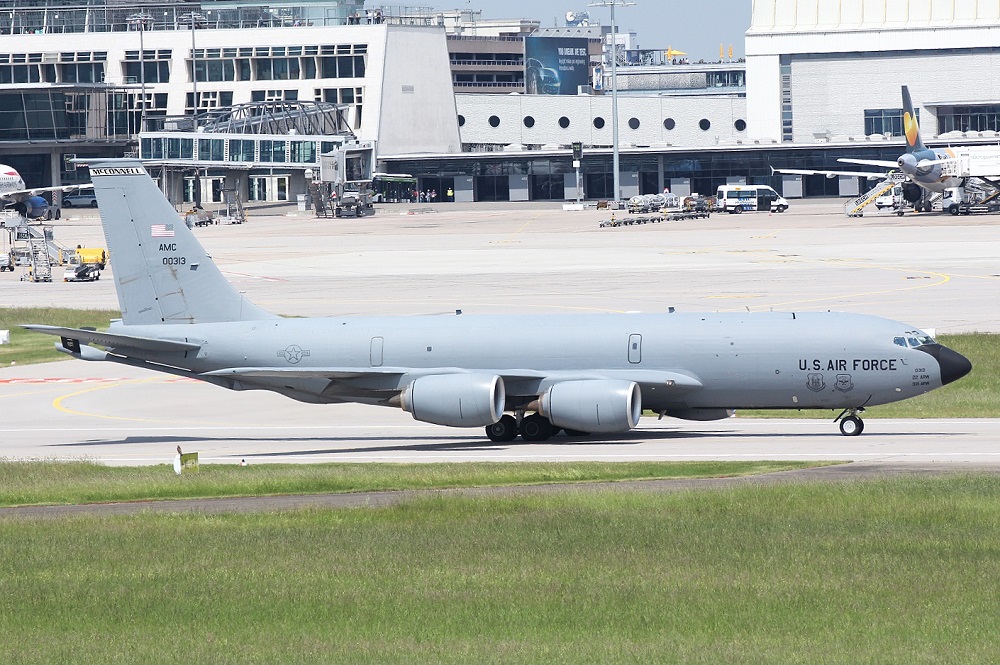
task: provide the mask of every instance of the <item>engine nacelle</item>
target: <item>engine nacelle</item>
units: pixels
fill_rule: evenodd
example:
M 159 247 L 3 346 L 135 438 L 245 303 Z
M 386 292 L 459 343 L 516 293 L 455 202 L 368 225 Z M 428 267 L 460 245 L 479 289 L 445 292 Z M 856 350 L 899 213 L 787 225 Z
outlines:
M 685 409 L 675 409 L 665 411 L 664 415 L 674 418 L 691 421 L 712 421 L 726 419 L 731 417 L 735 414 L 735 410 L 720 408 L 689 408 Z
M 492 425 L 502 418 L 506 399 L 503 379 L 497 375 L 474 374 L 442 374 L 422 376 L 408 384 L 400 396 L 400 405 L 418 421 L 454 427 L 472 427 Z
M 923 192 L 919 185 L 912 183 L 905 183 L 903 186 L 903 195 L 905 200 L 911 203 L 915 203 L 921 200 L 923 195 Z
M 560 382 L 553 385 L 541 396 L 539 412 L 555 426 L 590 433 L 608 433 L 629 431 L 638 425 L 642 410 L 640 388 L 635 382 L 619 380 L 580 380 Z
M 49 210 L 49 204 L 42 196 L 32 196 L 14 204 L 14 209 L 23 216 L 29 219 L 40 219 L 45 217 Z

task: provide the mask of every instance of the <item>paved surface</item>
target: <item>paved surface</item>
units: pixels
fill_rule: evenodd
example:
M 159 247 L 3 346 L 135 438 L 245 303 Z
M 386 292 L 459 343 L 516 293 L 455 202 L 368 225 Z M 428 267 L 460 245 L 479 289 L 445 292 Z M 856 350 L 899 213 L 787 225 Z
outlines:
M 788 214 L 715 215 L 710 219 L 609 229 L 597 228 L 606 211 L 566 212 L 547 204 L 450 205 L 383 208 L 378 216 L 361 220 L 317 220 L 303 213 L 259 210 L 246 225 L 205 227 L 195 230 L 231 280 L 255 302 L 280 314 L 303 315 L 546 311 L 665 311 L 669 305 L 685 311 L 843 310 L 883 315 L 941 332 L 1000 331 L 1000 267 L 997 262 L 1000 216 L 964 217 L 930 215 L 843 217 L 839 201 L 797 202 Z M 198 451 L 207 462 L 417 461 L 631 459 L 829 459 L 996 464 L 1000 461 L 1000 421 L 868 421 L 864 436 L 840 437 L 829 412 L 826 420 L 729 420 L 713 423 L 645 420 L 632 435 L 571 440 L 561 437 L 539 444 L 492 444 L 480 430 L 458 430 L 417 423 L 402 411 L 354 405 L 314 406 L 263 393 L 232 393 L 216 387 L 114 365 L 69 361 L 51 365 L 0 368 L 0 455 L 18 458 L 93 459 L 112 464 L 169 463 L 177 446 Z M 92 283 L 30 284 L 7 272 L 0 277 L 4 306 L 118 307 L 111 278 Z M 103 245 L 97 212 L 86 209 L 56 223 L 56 238 L 66 244 Z
M 359 220 L 318 220 L 305 213 L 267 209 L 253 213 L 248 224 L 204 227 L 195 231 L 230 279 L 256 303 L 280 314 L 308 316 L 352 314 L 425 314 L 463 309 L 467 313 L 562 311 L 665 311 L 670 305 L 685 311 L 767 310 L 820 311 L 831 309 L 881 315 L 943 332 L 1000 331 L 1000 266 L 997 262 L 1000 216 L 886 215 L 847 219 L 839 200 L 797 202 L 784 214 L 715 215 L 709 219 L 600 230 L 597 222 L 610 216 L 606 211 L 565 212 L 551 204 L 508 204 L 384 206 L 376 217 Z M 8 272 L 0 275 L 3 303 L 8 306 L 54 305 L 117 308 L 112 282 L 31 284 Z M 104 245 L 97 211 L 79 210 L 54 224 L 56 239 L 68 246 Z

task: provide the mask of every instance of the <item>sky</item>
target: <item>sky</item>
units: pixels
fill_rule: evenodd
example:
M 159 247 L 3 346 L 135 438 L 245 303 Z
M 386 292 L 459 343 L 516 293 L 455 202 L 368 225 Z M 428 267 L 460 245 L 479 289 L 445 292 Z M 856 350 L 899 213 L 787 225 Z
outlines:
M 711 62 L 719 59 L 719 44 L 724 44 L 728 55 L 728 48 L 732 44 L 734 58 L 743 57 L 744 34 L 750 25 L 751 0 L 634 0 L 635 5 L 627 7 L 618 6 L 615 10 L 616 23 L 621 31 L 632 30 L 638 34 L 638 44 L 641 49 L 662 50 L 668 47 L 686 52 L 692 61 L 703 59 Z M 586 11 L 603 25 L 610 25 L 610 7 L 588 7 L 590 0 L 470 0 L 434 0 L 433 6 L 438 9 L 465 9 L 482 10 L 482 18 L 523 18 L 540 20 L 542 27 L 563 26 L 566 11 Z

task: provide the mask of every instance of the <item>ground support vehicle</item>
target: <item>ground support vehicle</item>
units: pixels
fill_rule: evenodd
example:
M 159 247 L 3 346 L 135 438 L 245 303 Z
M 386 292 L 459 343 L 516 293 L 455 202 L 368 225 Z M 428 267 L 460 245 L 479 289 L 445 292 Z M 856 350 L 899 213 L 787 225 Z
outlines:
M 203 208 L 197 206 L 187 211 L 184 216 L 184 220 L 189 228 L 205 226 L 219 223 L 212 212 L 204 210 Z
M 992 182 L 987 186 L 976 183 L 970 183 L 966 186 L 947 189 L 941 201 L 942 210 L 953 215 L 992 214 L 1000 212 L 1000 188 L 993 187 Z
M 717 209 L 732 214 L 755 211 L 782 212 L 788 209 L 789 203 L 772 188 L 765 185 L 725 185 L 719 187 L 717 191 L 716 202 Z
M 66 266 L 63 277 L 63 281 L 68 282 L 85 282 L 96 281 L 100 279 L 101 269 L 95 264 L 85 264 L 72 262 Z

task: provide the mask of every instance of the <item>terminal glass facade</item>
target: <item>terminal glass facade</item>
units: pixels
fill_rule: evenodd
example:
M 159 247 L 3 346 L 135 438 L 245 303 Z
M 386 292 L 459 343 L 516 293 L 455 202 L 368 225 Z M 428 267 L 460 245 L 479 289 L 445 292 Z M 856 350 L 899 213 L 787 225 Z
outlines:
M 364 14 L 364 0 L 302 0 L 269 4 L 228 0 L 200 0 L 180 3 L 169 0 L 155 0 L 137 5 L 105 0 L 36 0 L 26 3 L 21 0 L 0 0 L 0 34 L 47 34 L 124 31 L 134 29 L 136 17 L 142 17 L 147 30 L 182 30 L 216 28 L 234 28 L 241 29 L 306 25 L 347 25 L 351 15 Z

